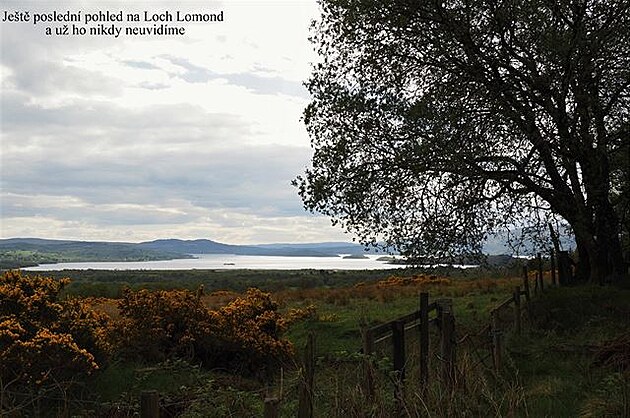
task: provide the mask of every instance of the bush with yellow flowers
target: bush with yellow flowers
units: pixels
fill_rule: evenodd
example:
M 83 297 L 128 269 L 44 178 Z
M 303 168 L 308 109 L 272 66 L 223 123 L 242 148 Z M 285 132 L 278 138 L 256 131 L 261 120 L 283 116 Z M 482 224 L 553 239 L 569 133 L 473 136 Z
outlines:
M 18 399 L 20 394 L 55 390 L 66 391 L 68 382 L 75 382 L 97 370 L 100 362 L 105 360 L 107 348 L 104 337 L 108 318 L 91 310 L 79 301 L 60 300 L 59 293 L 70 280 L 23 275 L 18 271 L 8 271 L 0 275 L 0 389 L 3 394 L 0 409 L 9 408 L 12 403 L 24 401 Z
M 281 338 L 288 326 L 288 322 L 278 311 L 278 304 L 272 299 L 270 294 L 263 292 L 258 289 L 249 289 L 245 295 L 234 300 L 223 307 L 210 313 L 217 327 L 215 333 L 219 346 L 210 346 L 215 350 L 209 360 L 217 366 L 229 366 L 234 370 L 241 373 L 253 375 L 264 375 L 293 354 L 293 345 L 287 340 Z
M 112 337 L 118 353 L 125 358 L 152 362 L 161 361 L 173 357 L 192 359 L 198 356 L 199 344 L 211 330 L 211 319 L 207 309 L 197 295 L 187 290 L 151 291 L 145 290 L 133 291 L 125 289 L 118 303 L 119 314 L 120 318 L 112 329 Z
M 124 291 L 118 305 L 120 318 L 113 330 L 114 342 L 121 357 L 152 362 L 176 357 L 199 361 L 207 367 L 217 367 L 244 374 L 255 375 L 264 374 L 292 354 L 292 344 L 281 337 L 288 324 L 278 311 L 278 306 L 269 294 L 256 289 L 251 289 L 243 296 L 235 299 L 217 310 L 212 310 L 205 307 L 200 294 L 184 290 L 156 291 Z

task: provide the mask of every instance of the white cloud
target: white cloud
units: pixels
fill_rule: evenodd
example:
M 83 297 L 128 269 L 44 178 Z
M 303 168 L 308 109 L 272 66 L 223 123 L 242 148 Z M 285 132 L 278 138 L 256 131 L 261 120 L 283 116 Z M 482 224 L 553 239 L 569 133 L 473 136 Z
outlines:
M 314 1 L 286 1 L 145 3 L 113 2 L 99 3 L 99 9 L 134 11 L 146 8 L 191 11 L 224 10 L 225 21 L 211 24 L 187 24 L 185 37 L 114 38 L 92 37 L 46 37 L 40 25 L 3 24 L 0 61 L 2 90 L 0 124 L 3 133 L 0 154 L 2 184 L 0 237 L 33 236 L 60 238 L 137 241 L 166 237 L 215 239 L 233 243 L 329 241 L 345 237 L 324 218 L 307 215 L 290 181 L 308 165 L 311 152 L 300 116 L 309 99 L 302 83 L 308 76 L 311 61 L 316 59 L 307 40 L 310 21 L 318 12 Z M 37 10 L 50 10 L 53 3 L 20 3 Z M 64 8 L 97 7 L 92 3 L 64 4 Z M 3 8 L 15 8 L 13 3 L 2 1 Z

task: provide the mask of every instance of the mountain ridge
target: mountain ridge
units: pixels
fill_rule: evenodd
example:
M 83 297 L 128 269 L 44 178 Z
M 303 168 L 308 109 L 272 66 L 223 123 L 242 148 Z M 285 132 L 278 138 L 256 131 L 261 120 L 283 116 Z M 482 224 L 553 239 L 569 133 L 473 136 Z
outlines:
M 36 265 L 41 263 L 107 261 L 144 261 L 165 260 L 181 258 L 191 258 L 196 254 L 224 254 L 266 256 L 286 256 L 335 257 L 341 254 L 361 254 L 365 253 L 363 245 L 348 243 L 277 244 L 242 245 L 226 244 L 207 239 L 184 240 L 173 238 L 160 239 L 138 243 L 68 240 L 58 240 L 28 237 L 30 238 L 16 238 L 0 239 L 0 268 L 18 268 Z

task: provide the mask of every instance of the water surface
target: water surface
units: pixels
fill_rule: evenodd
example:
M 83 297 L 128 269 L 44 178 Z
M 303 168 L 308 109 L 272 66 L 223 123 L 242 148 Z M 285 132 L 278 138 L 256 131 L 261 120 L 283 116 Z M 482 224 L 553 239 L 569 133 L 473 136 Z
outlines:
M 367 259 L 352 259 L 340 257 L 297 257 L 275 256 L 257 256 L 210 254 L 201 254 L 192 259 L 181 259 L 157 261 L 129 262 L 81 262 L 44 264 L 34 267 L 27 267 L 22 270 L 37 271 L 82 270 L 92 269 L 97 270 L 154 270 L 229 269 L 294 270 L 305 269 L 336 270 L 365 270 L 402 268 L 406 266 L 398 264 L 389 264 L 385 261 L 377 261 L 382 255 L 366 255 Z

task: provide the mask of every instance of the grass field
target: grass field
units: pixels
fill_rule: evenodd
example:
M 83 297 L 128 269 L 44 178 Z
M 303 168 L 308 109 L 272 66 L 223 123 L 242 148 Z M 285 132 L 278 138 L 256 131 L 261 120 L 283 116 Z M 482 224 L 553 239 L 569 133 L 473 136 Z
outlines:
M 284 312 L 297 309 L 308 312 L 305 319 L 292 324 L 285 335 L 296 347 L 295 359 L 277 370 L 272 379 L 257 380 L 236 375 L 229 370 L 218 369 L 208 370 L 193 362 L 172 359 L 156 364 L 114 361 L 95 375 L 82 396 L 72 401 L 79 416 L 130 416 L 138 412 L 140 392 L 151 388 L 160 392 L 164 416 L 233 417 L 262 416 L 264 397 L 280 397 L 280 416 L 296 416 L 303 350 L 309 332 L 315 334 L 316 352 L 314 410 L 317 417 L 392 416 L 400 404 L 395 401 L 390 340 L 377 344 L 373 365 L 377 390 L 375 399 L 367 403 L 364 382 L 361 328 L 381 324 L 418 309 L 419 292 L 429 292 L 431 299 L 452 298 L 457 333 L 457 390 L 447 390 L 439 378 L 438 333 L 431 330 L 430 385 L 425 392 L 419 387 L 417 330 L 408 331 L 406 381 L 401 416 L 496 416 L 571 417 L 630 416 L 630 290 L 616 287 L 582 286 L 550 289 L 532 299 L 531 322 L 523 315 L 523 333 L 519 337 L 507 325 L 511 323 L 510 310 L 504 316 L 504 360 L 499 374 L 492 369 L 488 331 L 480 332 L 489 321 L 489 311 L 509 295 L 523 279 L 498 272 L 441 272 L 401 271 L 379 272 L 324 272 L 320 271 L 266 272 L 241 271 L 222 277 L 219 272 L 178 272 L 176 277 L 164 277 L 167 288 L 205 285 L 203 303 L 212 308 L 223 306 L 252 285 L 270 291 Z M 158 272 L 83 272 L 70 295 L 90 294 L 91 285 L 118 286 L 127 283 L 161 289 Z M 114 317 L 118 316 L 116 300 L 99 297 L 90 301 L 93 307 Z

